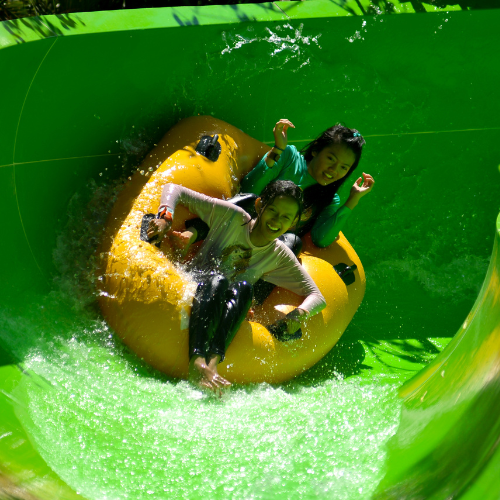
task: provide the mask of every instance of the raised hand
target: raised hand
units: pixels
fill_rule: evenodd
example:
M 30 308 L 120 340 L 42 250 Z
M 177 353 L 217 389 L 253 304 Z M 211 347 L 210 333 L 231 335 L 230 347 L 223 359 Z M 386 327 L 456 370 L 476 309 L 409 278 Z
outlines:
M 350 195 L 356 195 L 360 198 L 370 192 L 375 182 L 372 176 L 363 172 L 361 177 L 358 178 L 351 189 Z
M 286 148 L 288 141 L 287 134 L 287 130 L 289 127 L 294 128 L 296 127 L 287 119 L 280 119 L 276 124 L 273 130 L 275 141 L 276 146 L 282 150 Z
M 375 182 L 372 176 L 363 172 L 361 177 L 357 179 L 352 187 L 348 198 L 345 204 L 348 208 L 353 209 L 355 208 L 360 199 L 371 191 Z

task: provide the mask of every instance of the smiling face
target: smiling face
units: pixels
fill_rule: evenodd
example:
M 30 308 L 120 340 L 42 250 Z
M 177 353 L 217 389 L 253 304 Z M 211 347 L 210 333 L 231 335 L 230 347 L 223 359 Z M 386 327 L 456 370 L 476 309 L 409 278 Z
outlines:
M 264 246 L 288 231 L 295 221 L 298 214 L 299 206 L 296 200 L 286 195 L 279 195 L 262 210 L 262 202 L 259 197 L 256 201 L 256 205 L 257 213 L 260 214 L 250 234 L 250 239 L 255 246 Z
M 307 167 L 309 173 L 320 185 L 325 186 L 343 178 L 349 171 L 356 159 L 355 153 L 348 147 L 341 143 L 331 145 L 324 148 L 319 152 L 312 152 L 313 158 L 308 162 Z

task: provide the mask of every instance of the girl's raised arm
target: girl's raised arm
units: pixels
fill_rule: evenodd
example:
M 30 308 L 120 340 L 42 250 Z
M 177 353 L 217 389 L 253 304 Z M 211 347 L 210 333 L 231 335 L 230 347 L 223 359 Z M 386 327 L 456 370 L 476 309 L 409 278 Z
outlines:
M 347 201 L 346 200 L 345 206 L 352 209 L 356 207 L 360 199 L 371 191 L 375 182 L 372 176 L 363 172 L 361 177 L 356 180 L 350 191 L 350 194 Z
M 311 235 L 313 243 L 319 247 L 326 247 L 333 243 L 349 217 L 352 211 L 357 205 L 360 199 L 371 191 L 375 182 L 371 175 L 363 173 L 362 178 L 358 178 L 351 189 L 350 194 L 345 204 L 340 207 L 340 200 L 337 195 L 333 202 L 322 210 L 318 216 L 311 230 Z
M 241 183 L 241 192 L 260 194 L 265 187 L 267 185 L 278 177 L 281 171 L 282 166 L 289 156 L 289 150 L 282 156 L 283 153 L 287 147 L 287 129 L 290 127 L 295 128 L 293 124 L 287 119 L 281 119 L 274 127 L 273 132 L 275 139 L 275 145 L 244 178 Z M 279 162 L 280 156 L 282 160 L 279 165 L 275 166 L 275 163 Z
M 267 166 L 271 168 L 278 159 L 287 146 L 288 141 L 287 132 L 289 127 L 296 128 L 288 119 L 280 119 L 276 124 L 273 130 L 273 134 L 275 139 L 275 143 L 270 153 L 267 154 L 266 161 Z

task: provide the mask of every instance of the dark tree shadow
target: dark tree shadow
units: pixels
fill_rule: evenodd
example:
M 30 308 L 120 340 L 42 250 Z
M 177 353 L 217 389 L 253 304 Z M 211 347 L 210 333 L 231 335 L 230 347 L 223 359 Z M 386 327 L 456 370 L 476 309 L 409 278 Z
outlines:
M 282 4 L 280 0 L 265 4 L 258 0 L 95 0 L 86 0 L 82 1 L 74 0 L 37 0 L 5 0 L 0 3 L 0 21 L 5 21 L 29 17 L 36 17 L 50 15 L 67 16 L 71 13 L 146 8 L 171 7 L 192 7 L 196 9 L 202 6 L 211 5 L 230 5 L 241 22 L 256 20 L 246 13 L 240 4 L 257 4 L 260 9 L 268 11 L 280 12 L 288 17 L 287 10 L 294 9 L 295 5 Z M 499 0 L 436 0 L 409 0 L 401 3 L 410 4 L 416 13 L 427 13 L 424 4 L 444 9 L 448 6 L 459 6 L 462 10 L 493 9 L 500 8 Z M 353 8 L 351 0 L 327 0 L 332 4 L 336 5 L 352 16 L 363 15 L 392 14 L 396 12 L 394 4 L 389 0 L 355 0 L 358 9 Z M 182 20 L 177 14 L 175 18 L 180 26 L 190 26 L 200 24 L 196 12 L 190 21 Z M 72 21 L 68 21 L 67 27 L 71 28 Z M 53 30 L 54 26 L 49 26 L 45 29 Z
M 7 20 L 0 24 L 0 28 L 4 29 L 15 39 L 17 44 L 26 42 L 27 35 L 30 31 L 34 32 L 42 38 L 62 36 L 80 27 L 85 25 L 78 14 L 59 14 L 55 17 L 60 21 L 61 27 L 55 25 L 49 17 L 28 17 L 17 19 Z

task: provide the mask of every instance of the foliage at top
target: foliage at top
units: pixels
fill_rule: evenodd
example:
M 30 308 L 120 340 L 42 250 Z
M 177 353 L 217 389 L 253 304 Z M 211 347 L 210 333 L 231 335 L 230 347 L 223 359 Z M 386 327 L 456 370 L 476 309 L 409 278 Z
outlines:
M 57 14 L 65 14 L 77 12 L 107 11 L 111 10 L 183 6 L 222 5 L 258 3 L 263 3 L 262 0 L 0 0 L 0 21 L 17 19 L 27 17 Z M 400 0 L 400 3 L 410 5 L 415 12 L 426 12 L 424 4 L 441 8 L 452 5 L 461 7 L 463 10 L 500 8 L 500 0 L 425 0 Z M 394 12 L 394 4 L 389 0 L 373 0 L 369 3 L 365 0 L 354 0 L 363 14 L 385 13 L 389 14 Z M 347 4 L 352 4 L 352 0 L 323 0 L 333 2 L 354 15 L 354 10 Z M 282 0 L 276 0 L 275 4 Z

